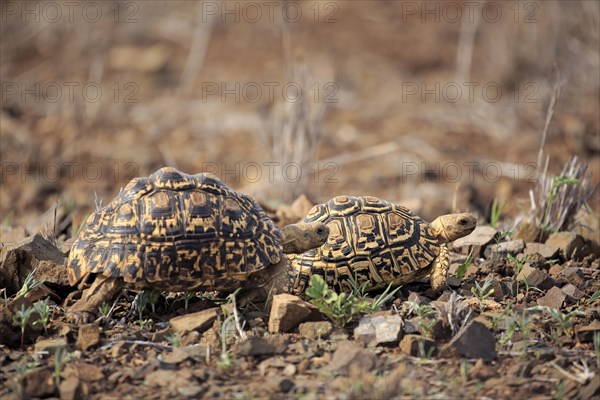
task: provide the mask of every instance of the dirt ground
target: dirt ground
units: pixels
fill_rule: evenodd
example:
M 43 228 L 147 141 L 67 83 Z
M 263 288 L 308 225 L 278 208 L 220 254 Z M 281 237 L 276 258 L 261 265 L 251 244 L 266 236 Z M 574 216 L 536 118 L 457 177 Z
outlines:
M 417 1 L 318 1 L 228 2 L 92 1 L 86 3 L 9 1 L 1 3 L 0 228 L 2 247 L 0 326 L 0 398 L 9 398 L 423 398 L 591 398 L 600 396 L 599 271 L 600 179 L 600 6 L 594 1 L 425 2 Z M 66 322 L 65 309 L 79 293 L 67 283 L 65 266 L 70 244 L 91 211 L 110 202 L 133 177 L 147 176 L 165 165 L 190 173 L 211 172 L 235 189 L 253 196 L 281 226 L 303 217 L 311 206 L 337 195 L 371 195 L 408 206 L 427 221 L 451 211 L 472 212 L 487 231 L 453 247 L 448 289 L 433 295 L 426 281 L 407 284 L 374 315 L 387 326 L 404 321 L 393 338 L 377 344 L 377 335 L 361 335 L 369 323 L 356 314 L 343 328 L 328 323 L 326 315 L 299 322 L 285 332 L 269 332 L 271 303 L 238 305 L 244 329 L 231 327 L 231 303 L 214 294 L 160 294 L 154 308 L 129 313 L 137 291 L 125 290 L 109 315 L 85 327 Z M 34 312 L 22 333 L 16 315 L 48 297 L 51 318 L 44 328 Z M 207 324 L 177 331 L 172 319 L 193 313 L 209 318 Z M 18 295 L 28 273 L 35 269 L 44 286 Z M 478 290 L 489 280 L 494 292 Z

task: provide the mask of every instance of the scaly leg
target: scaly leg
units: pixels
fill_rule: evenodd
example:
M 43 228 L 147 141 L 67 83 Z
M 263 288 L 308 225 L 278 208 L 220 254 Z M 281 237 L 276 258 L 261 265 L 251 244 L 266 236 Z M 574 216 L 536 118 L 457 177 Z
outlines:
M 441 245 L 440 252 L 436 259 L 433 262 L 430 280 L 432 288 L 434 292 L 439 292 L 443 290 L 446 286 L 446 280 L 450 264 L 450 260 L 449 253 L 448 249 L 446 245 Z
M 111 301 L 122 290 L 124 283 L 122 279 L 118 278 L 112 278 L 101 275 L 96 275 L 96 279 L 90 288 L 84 290 L 81 298 L 67 310 L 67 319 L 71 322 L 79 324 L 91 322 L 96 318 L 99 308 L 103 302 Z

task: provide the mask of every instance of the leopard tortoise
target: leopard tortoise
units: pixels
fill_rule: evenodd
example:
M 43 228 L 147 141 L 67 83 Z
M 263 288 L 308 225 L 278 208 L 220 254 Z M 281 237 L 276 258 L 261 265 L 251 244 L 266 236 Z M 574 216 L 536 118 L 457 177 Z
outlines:
M 301 253 L 324 244 L 328 235 L 328 228 L 320 222 L 289 225 L 280 230 L 267 216 L 255 200 L 230 188 L 210 174 L 189 175 L 172 168 L 162 168 L 147 178 L 134 178 L 111 203 L 91 215 L 72 246 L 67 263 L 69 281 L 73 285 L 91 275 L 95 275 L 94 282 L 68 311 L 68 319 L 74 322 L 86 322 L 94 318 L 101 304 L 114 298 L 126 284 L 136 289 L 151 288 L 167 291 L 210 290 L 233 291 L 239 287 L 253 289 L 279 279 L 278 286 L 289 283 L 289 260 L 284 254 Z
M 337 292 L 350 291 L 352 281 L 360 285 L 368 281 L 367 289 L 372 290 L 384 287 L 390 284 L 395 286 L 413 281 L 429 274 L 432 288 L 436 293 L 445 286 L 449 263 L 449 254 L 446 243 L 467 235 L 476 228 L 477 219 L 469 214 L 451 214 L 440 216 L 429 224 L 407 208 L 373 197 L 337 196 L 325 203 L 314 206 L 304 219 L 304 223 L 320 222 L 326 224 L 330 232 L 327 242 L 321 246 L 294 257 L 292 265 L 294 277 L 293 292 L 300 295 L 304 292 L 312 275 L 319 274 Z

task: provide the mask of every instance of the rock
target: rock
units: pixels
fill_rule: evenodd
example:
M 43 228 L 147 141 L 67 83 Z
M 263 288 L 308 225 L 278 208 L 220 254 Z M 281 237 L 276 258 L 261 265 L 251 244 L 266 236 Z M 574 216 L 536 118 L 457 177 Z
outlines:
M 287 364 L 284 368 L 282 372 L 284 376 L 293 377 L 297 372 L 297 367 L 293 364 Z
M 458 278 L 454 276 L 448 276 L 446 280 L 447 285 L 451 288 L 456 288 L 460 287 L 461 283 L 462 283 L 461 279 Z
M 585 283 L 586 279 L 584 274 L 581 268 L 575 267 L 567 267 L 558 273 L 558 279 L 565 281 L 579 287 Z
M 366 344 L 378 345 L 382 344 L 387 345 L 397 344 L 402 337 L 403 329 L 403 322 L 401 317 L 397 315 L 381 315 L 377 316 L 366 316 L 360 319 L 358 327 L 354 329 L 354 335 L 355 339 L 363 341 Z
M 525 264 L 517 276 L 517 280 L 521 282 L 527 282 L 529 286 L 537 288 L 541 290 L 547 290 L 556 285 L 555 281 L 546 273 L 538 269 L 534 268 L 527 264 Z
M 562 290 L 555 286 L 548 290 L 545 295 L 537 300 L 537 304 L 543 306 L 554 308 L 560 310 L 564 306 L 565 302 L 567 296 Z
M 60 398 L 62 400 L 70 400 L 83 399 L 80 383 L 79 379 L 75 376 L 71 376 L 61 382 L 59 386 Z
M 526 255 L 539 254 L 545 259 L 553 259 L 557 258 L 560 249 L 556 246 L 551 246 L 547 244 L 531 242 L 532 243 L 527 243 L 525 248 L 523 252 Z
M 523 220 L 519 225 L 514 236 L 514 239 L 520 239 L 526 242 L 537 242 L 545 240 L 545 234 L 542 229 L 535 224 L 535 223 L 528 220 Z
M 187 332 L 196 331 L 201 333 L 210 328 L 220 312 L 220 308 L 217 307 L 209 309 L 172 318 L 169 322 L 170 325 L 174 331 L 181 335 Z
M 158 369 L 146 375 L 144 380 L 144 384 L 151 387 L 160 387 L 170 391 L 176 391 L 178 388 L 183 387 L 190 386 L 191 383 L 195 383 L 195 380 L 192 376 L 190 369 L 172 370 Z
M 279 340 L 275 337 L 270 337 L 269 339 L 253 336 L 255 337 L 250 337 L 237 345 L 236 352 L 238 356 L 257 356 L 277 354 L 285 352 L 288 344 L 282 336 Z
M 273 297 L 273 301 L 269 321 L 269 332 L 274 333 L 278 333 L 287 332 L 297 326 L 302 322 L 306 320 L 308 316 L 312 313 L 311 306 L 296 296 L 288 294 L 278 294 Z
M 413 291 L 409 292 L 408 301 L 412 302 L 420 306 L 430 304 L 431 302 L 428 298 L 417 293 Z
M 551 234 L 545 244 L 549 246 L 559 247 L 559 254 L 563 260 L 581 260 L 591 253 L 591 248 L 581 236 L 573 232 L 558 232 Z
M 491 283 L 490 288 L 494 290 L 490 297 L 499 302 L 503 300 L 507 296 L 513 296 L 513 291 L 505 282 L 496 280 L 492 280 Z
M 171 352 L 164 357 L 164 362 L 168 364 L 178 364 L 188 359 L 190 356 L 187 352 L 180 348 L 175 347 Z
M 288 393 L 294 388 L 295 384 L 289 379 L 285 377 L 279 376 L 268 376 L 264 384 L 264 388 L 265 388 L 267 392 L 277 392 Z
M 8 244 L 0 250 L 0 264 L 2 268 L 0 271 L 0 287 L 6 288 L 8 296 L 16 294 L 22 286 L 27 276 L 31 271 L 36 270 L 35 276 L 39 280 L 57 284 L 63 286 L 69 286 L 64 256 L 56 246 L 38 234 L 32 236 L 15 243 Z
M 311 321 L 302 323 L 298 326 L 300 335 L 310 339 L 315 340 L 321 338 L 326 338 L 332 332 L 333 328 L 331 322 L 327 321 Z
M 472 233 L 462 238 L 455 240 L 451 245 L 452 248 L 458 250 L 464 254 L 472 254 L 474 258 L 480 257 L 484 247 L 490 243 L 498 233 L 496 229 L 490 226 L 477 226 Z
M 585 326 L 580 326 L 575 328 L 575 332 L 578 339 L 582 342 L 593 342 L 593 337 L 596 332 L 600 331 L 600 320 L 594 320 L 589 324 Z
M 582 299 L 585 297 L 585 293 L 578 289 L 577 287 L 570 283 L 568 283 L 568 284 L 562 287 L 561 289 L 563 293 L 567 295 L 569 301 L 574 302 Z
M 491 259 L 506 258 L 509 254 L 513 256 L 517 255 L 523 251 L 525 247 L 525 243 L 522 239 L 518 239 L 487 246 L 484 252 L 485 258 Z
M 371 372 L 379 366 L 380 362 L 374 355 L 365 351 L 358 343 L 349 341 L 341 341 L 333 355 L 331 362 L 324 368 L 326 371 L 333 372 L 344 375 L 348 375 L 351 369 L 356 369 L 364 372 L 368 371 Z
M 594 378 L 590 379 L 589 383 L 581 388 L 579 391 L 579 396 L 576 398 L 587 399 L 597 399 L 600 394 L 600 376 L 595 376 Z
M 419 332 L 419 328 L 421 324 L 422 319 L 420 317 L 416 317 L 408 320 L 405 320 L 404 323 L 403 330 L 405 334 L 414 334 L 418 332 Z
M 454 350 L 464 357 L 473 358 L 480 358 L 487 362 L 495 359 L 497 355 L 495 345 L 495 339 L 493 334 L 483 323 L 476 321 L 471 321 L 464 326 L 444 348 L 442 353 L 450 353 Z
M 47 367 L 43 367 L 30 370 L 24 373 L 22 381 L 22 386 L 25 399 L 26 398 L 43 398 L 52 395 L 55 391 L 55 384 L 51 368 Z
M 200 385 L 190 385 L 192 386 L 187 385 L 189 386 L 178 387 L 177 392 L 181 395 L 185 397 L 194 398 L 201 398 L 200 394 L 204 392 L 205 388 Z
M 427 357 L 437 355 L 437 347 L 434 341 L 430 339 L 425 338 L 420 335 L 408 334 L 403 337 L 400 343 L 400 348 L 402 352 L 408 355 L 415 357 Z
M 96 323 L 82 325 L 79 329 L 78 336 L 78 343 L 81 350 L 85 351 L 90 348 L 96 345 L 100 342 L 100 328 Z
M 35 343 L 34 349 L 36 352 L 40 352 L 45 351 L 51 354 L 53 354 L 60 349 L 65 350 L 69 349 L 68 345 L 65 339 L 61 338 L 55 338 L 51 339 L 44 339 L 39 341 Z

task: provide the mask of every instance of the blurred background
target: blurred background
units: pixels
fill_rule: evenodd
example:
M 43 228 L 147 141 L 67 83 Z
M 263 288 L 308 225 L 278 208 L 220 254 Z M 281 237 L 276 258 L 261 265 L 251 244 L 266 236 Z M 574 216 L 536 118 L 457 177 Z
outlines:
M 600 181 L 600 3 L 593 1 L 479 1 L 475 2 L 373 1 L 278 1 L 266 2 L 174 1 L 2 2 L 0 78 L 2 82 L 0 222 L 4 225 L 23 225 L 32 232 L 54 217 L 58 200 L 61 223 L 77 225 L 98 202 L 108 203 L 132 177 L 145 176 L 166 165 L 189 173 L 212 172 L 231 186 L 253 195 L 266 206 L 275 208 L 304 194 L 317 203 L 339 194 L 370 194 L 411 207 L 427 220 L 454 209 L 488 215 L 494 199 L 506 205 L 504 213 L 513 217 L 530 208 L 528 195 L 547 159 L 547 175 L 556 177 L 573 155 L 588 166 L 592 185 Z M 590 204 L 598 222 L 599 199 L 597 191 Z

